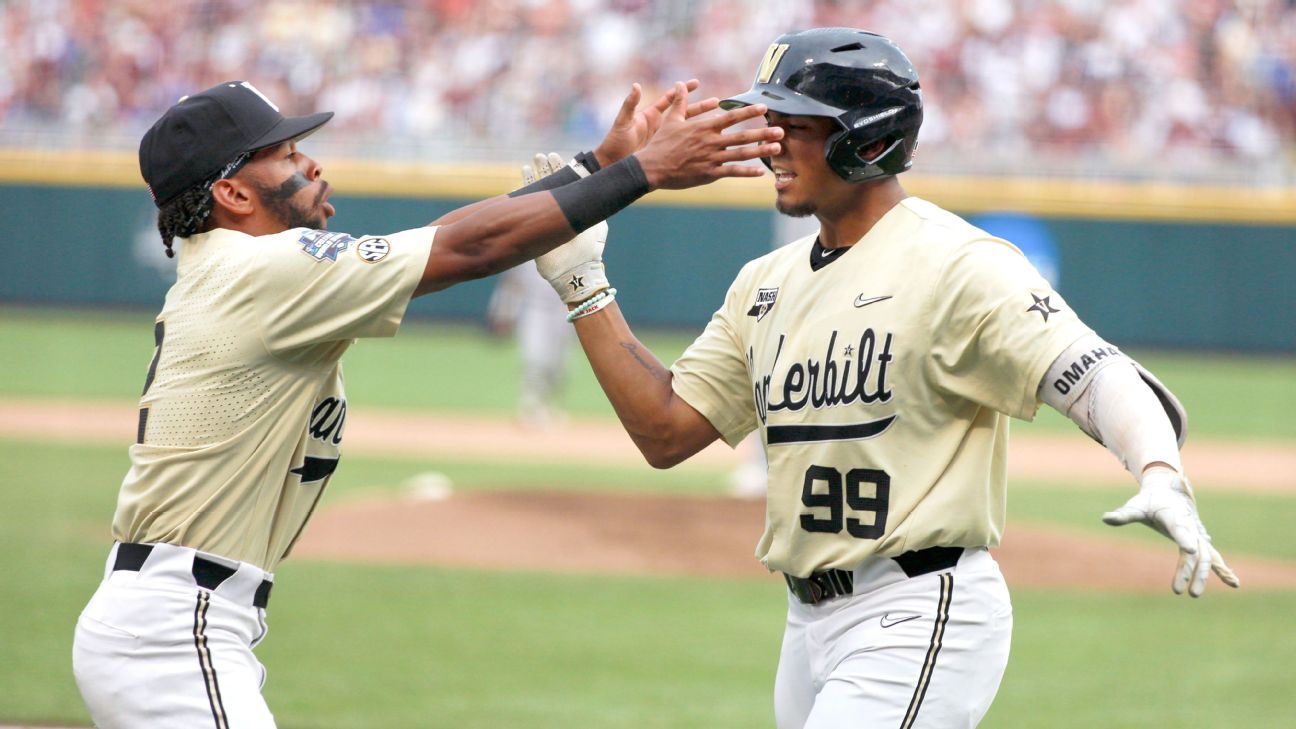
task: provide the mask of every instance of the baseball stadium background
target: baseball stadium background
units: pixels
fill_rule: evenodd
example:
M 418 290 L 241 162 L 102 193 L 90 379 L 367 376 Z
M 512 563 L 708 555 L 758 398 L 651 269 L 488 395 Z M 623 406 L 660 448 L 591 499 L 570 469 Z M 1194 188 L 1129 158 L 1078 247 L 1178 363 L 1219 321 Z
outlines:
M 1216 544 L 1244 580 L 1236 593 L 1215 582 L 1200 601 L 1170 595 L 1174 548 L 1145 528 L 1105 528 L 1098 515 L 1124 501 L 1134 484 L 1107 453 L 1054 413 L 1014 427 L 1007 537 L 997 553 L 1013 591 L 1017 622 L 1011 663 L 985 727 L 1296 727 L 1296 418 L 1296 5 L 1286 0 L 783 0 L 425 0 L 408 2 L 269 0 L 0 0 L 0 431 L 0 724 L 87 726 L 69 666 L 73 623 L 100 578 L 138 390 L 153 349 L 151 321 L 174 274 L 158 240 L 133 151 L 141 132 L 177 97 L 224 80 L 249 79 L 291 115 L 331 108 L 337 118 L 305 145 L 336 189 L 334 229 L 363 234 L 418 226 L 463 203 L 508 190 L 531 152 L 592 148 L 633 80 L 654 95 L 675 79 L 700 78 L 707 96 L 743 91 L 767 43 L 782 31 L 825 24 L 865 27 L 896 38 L 922 73 L 927 111 L 915 167 L 904 186 L 1019 243 L 1091 326 L 1141 359 L 1182 397 L 1191 415 L 1185 462 Z M 491 279 L 419 299 L 397 339 L 359 342 L 345 357 L 351 405 L 344 460 L 302 544 L 278 572 L 268 639 L 257 652 L 270 671 L 265 694 L 282 727 L 772 727 L 771 690 L 784 616 L 785 588 L 751 558 L 763 506 L 727 493 L 744 456 L 716 446 L 670 472 L 647 468 L 620 429 L 578 351 L 572 351 L 562 422 L 538 431 L 517 424 L 518 351 L 482 326 Z M 768 179 L 654 195 L 614 217 L 606 261 L 628 319 L 667 363 L 698 333 L 739 267 L 797 227 L 773 213 Z

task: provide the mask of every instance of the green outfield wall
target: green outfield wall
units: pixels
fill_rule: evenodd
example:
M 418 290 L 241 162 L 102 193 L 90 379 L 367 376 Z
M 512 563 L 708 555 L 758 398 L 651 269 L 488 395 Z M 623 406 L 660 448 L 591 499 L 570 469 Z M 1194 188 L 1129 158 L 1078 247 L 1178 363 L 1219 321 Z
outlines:
M 1269 191 L 1077 182 L 924 177 L 918 174 L 904 178 L 908 190 L 987 224 L 1001 211 L 1013 211 L 1023 237 L 1042 237 L 1046 258 L 1057 269 L 1059 290 L 1088 323 L 1119 345 L 1296 352 L 1296 190 Z M 0 235 L 9 254 L 0 279 L 0 302 L 51 305 L 158 308 L 174 275 L 153 227 L 153 208 L 129 156 L 0 151 Z M 689 193 L 657 193 L 614 217 L 605 260 L 631 324 L 699 329 L 720 303 L 727 286 L 744 262 L 768 251 L 777 235 L 767 182 L 736 181 Z M 499 167 L 448 167 L 342 162 L 328 170 L 338 214 L 329 227 L 355 234 L 379 234 L 422 225 L 455 207 L 510 188 L 513 170 Z M 493 284 L 488 278 L 417 300 L 412 309 L 415 316 L 464 320 L 481 319 Z

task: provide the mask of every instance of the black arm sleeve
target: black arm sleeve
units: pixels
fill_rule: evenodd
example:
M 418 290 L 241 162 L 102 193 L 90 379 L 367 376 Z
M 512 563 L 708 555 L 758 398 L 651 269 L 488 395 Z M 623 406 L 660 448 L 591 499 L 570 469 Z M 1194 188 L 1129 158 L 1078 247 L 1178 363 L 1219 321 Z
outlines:
M 569 166 L 565 165 L 560 169 L 530 184 L 508 193 L 510 198 L 542 191 L 556 189 L 575 182 L 581 179 L 578 173 Z
M 649 192 L 649 183 L 637 158 L 631 155 L 587 177 L 550 191 L 574 231 L 579 233 L 618 212 Z
M 581 175 L 569 166 L 566 166 L 550 175 L 509 193 L 509 198 L 541 191 L 555 189 L 581 179 Z M 596 156 L 591 152 L 580 152 L 575 156 L 574 161 L 579 164 L 590 174 L 598 172 L 601 168 Z

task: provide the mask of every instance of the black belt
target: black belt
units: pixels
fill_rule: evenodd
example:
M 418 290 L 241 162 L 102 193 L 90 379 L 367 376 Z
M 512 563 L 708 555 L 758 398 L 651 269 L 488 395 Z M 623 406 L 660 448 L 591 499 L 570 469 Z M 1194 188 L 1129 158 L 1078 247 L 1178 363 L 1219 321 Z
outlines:
M 192 573 L 198 587 L 213 591 L 236 572 L 235 569 L 195 554 L 192 569 Z M 114 571 L 122 570 L 138 572 L 153 549 L 154 544 L 120 543 L 113 566 Z M 267 607 L 273 582 L 269 580 L 262 580 L 253 597 L 253 606 L 263 609 Z
M 805 579 L 784 573 L 784 577 L 793 595 L 802 603 L 814 605 L 836 597 L 853 594 L 853 571 L 835 569 L 813 573 Z M 954 567 L 965 549 L 961 547 L 943 547 L 938 546 L 907 552 L 892 558 L 910 578 Z

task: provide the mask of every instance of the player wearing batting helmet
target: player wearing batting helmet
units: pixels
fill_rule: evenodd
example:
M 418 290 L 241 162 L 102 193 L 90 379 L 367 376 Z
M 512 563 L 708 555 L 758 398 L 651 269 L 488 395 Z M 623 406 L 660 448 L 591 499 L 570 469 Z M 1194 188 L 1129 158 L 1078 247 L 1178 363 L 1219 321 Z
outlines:
M 1186 418 L 1175 396 L 1140 366 L 1091 330 L 1015 248 L 927 201 L 907 195 L 896 176 L 910 167 L 923 110 L 918 73 L 903 52 L 884 36 L 849 28 L 823 28 L 780 36 L 765 52 L 751 90 L 721 103 L 730 109 L 766 105 L 768 126 L 784 131 L 779 150 L 763 160 L 773 172 L 778 211 L 817 218 L 819 231 L 745 265 L 705 330 L 668 370 L 647 352 L 606 294 L 574 302 L 570 318 L 603 388 L 630 436 L 654 467 L 673 467 L 719 438 L 732 446 L 757 429 L 768 460 L 767 518 L 755 554 L 768 569 L 784 574 L 789 614 L 774 688 L 778 727 L 974 727 L 991 705 L 1007 662 L 1013 618 L 1008 591 L 988 548 L 998 545 L 1004 527 L 1008 418 L 1032 419 L 1042 401 L 1062 412 L 1117 456 L 1140 484 L 1139 493 L 1103 519 L 1111 525 L 1141 522 L 1176 541 L 1182 559 L 1172 589 L 1199 597 L 1212 570 L 1230 587 L 1239 582 L 1209 542 L 1179 458 Z M 536 260 L 543 272 L 599 259 L 603 242 L 583 235 Z
M 120 491 L 103 581 L 78 620 L 73 647 L 74 675 L 94 722 L 102 729 L 153 727 L 267 728 L 275 723 L 259 690 L 266 674 L 251 650 L 263 638 L 274 570 L 301 534 L 340 459 L 348 409 L 339 358 L 356 338 L 394 336 L 411 298 L 506 269 L 551 249 L 587 228 L 602 236 L 602 220 L 655 187 L 686 188 L 730 176 L 752 176 L 760 171 L 722 163 L 772 153 L 779 129 L 757 129 L 722 135 L 724 128 L 764 112 L 745 109 L 704 116 L 719 100 L 687 103 L 696 82 L 680 83 L 650 106 L 638 110 L 639 88 L 635 85 L 598 150 L 542 182 L 450 213 L 429 225 L 377 236 L 327 231 L 334 209 L 322 167 L 297 145 L 329 120 L 331 113 L 289 118 L 251 83 L 230 81 L 184 98 L 167 110 L 145 135 L 139 149 L 141 172 L 159 209 L 158 224 L 165 246 L 179 241 L 177 275 L 155 324 L 155 350 L 145 379 L 130 467 Z

